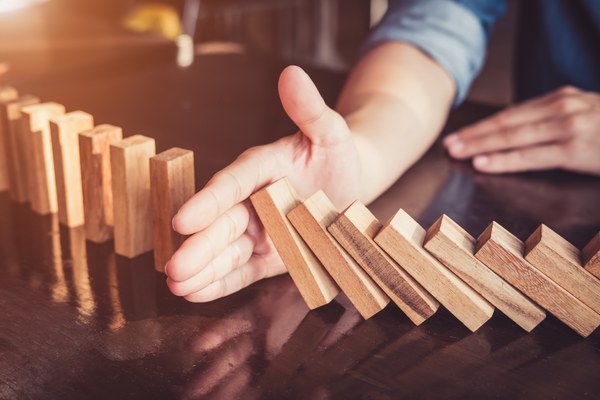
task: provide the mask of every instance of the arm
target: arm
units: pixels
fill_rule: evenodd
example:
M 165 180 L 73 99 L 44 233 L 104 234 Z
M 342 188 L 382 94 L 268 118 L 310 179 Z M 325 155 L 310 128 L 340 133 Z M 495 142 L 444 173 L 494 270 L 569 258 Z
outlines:
M 410 45 L 395 42 L 381 44 L 367 53 L 351 75 L 339 101 L 339 113 L 326 106 L 310 78 L 299 67 L 288 67 L 280 77 L 279 90 L 282 103 L 287 113 L 300 129 L 298 133 L 264 146 L 255 147 L 241 154 L 235 162 L 216 174 L 207 185 L 183 206 L 173 220 L 174 229 L 183 234 L 192 234 L 167 264 L 168 284 L 172 292 L 191 301 L 208 301 L 230 294 L 260 279 L 286 272 L 285 267 L 247 199 L 254 192 L 287 174 L 303 199 L 321 188 L 340 210 L 358 197 L 368 203 L 385 190 L 415 161 L 426 151 L 441 129 L 455 92 L 453 80 L 441 67 L 423 53 Z

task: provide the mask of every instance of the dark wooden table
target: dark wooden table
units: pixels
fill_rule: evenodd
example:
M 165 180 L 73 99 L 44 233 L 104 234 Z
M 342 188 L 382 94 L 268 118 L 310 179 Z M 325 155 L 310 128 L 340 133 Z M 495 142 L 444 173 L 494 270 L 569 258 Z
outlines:
M 584 339 L 551 315 L 529 335 L 500 312 L 474 334 L 443 308 L 418 328 L 393 304 L 365 322 L 342 293 L 329 305 L 309 312 L 288 274 L 262 281 L 226 298 L 206 304 L 192 304 L 169 293 L 164 275 L 154 271 L 152 252 L 131 260 L 115 255 L 112 241 L 99 246 L 85 241 L 82 229 L 60 227 L 55 216 L 38 217 L 25 205 L 12 204 L 5 193 L 0 193 L 0 399 L 92 399 L 249 398 L 365 399 L 600 398 L 600 332 Z M 11 82 L 19 89 L 65 105 L 68 111 L 83 110 L 95 116 L 95 122 L 123 126 L 125 136 L 142 134 L 156 138 L 158 152 L 177 145 L 195 151 L 197 189 L 246 148 L 295 132 L 278 101 L 276 85 L 282 62 L 251 55 L 216 55 L 200 57 L 186 70 L 176 67 L 174 48 L 168 47 L 84 55 L 56 54 L 56 68 Z M 600 229 L 600 179 L 557 171 L 491 177 L 475 173 L 468 164 L 450 161 L 438 142 L 429 153 L 370 208 L 383 222 L 402 207 L 427 228 L 444 212 L 477 237 L 493 219 L 524 240 L 542 221 L 581 249 Z M 345 80 L 344 75 L 308 70 L 331 105 Z M 466 104 L 451 115 L 450 130 L 495 111 L 483 105 Z

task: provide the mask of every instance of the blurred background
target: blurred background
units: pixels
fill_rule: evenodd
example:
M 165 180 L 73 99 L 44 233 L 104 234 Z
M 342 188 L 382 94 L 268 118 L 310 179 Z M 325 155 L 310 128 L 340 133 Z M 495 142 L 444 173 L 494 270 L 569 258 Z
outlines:
M 387 0 L 102 0 L 0 0 L 0 81 L 18 82 L 63 67 L 84 66 L 115 52 L 129 53 L 155 48 L 176 52 L 177 61 L 181 67 L 189 66 L 196 57 L 221 53 L 256 54 L 307 67 L 346 73 L 358 58 L 361 46 L 371 29 L 379 20 L 387 8 Z M 507 105 L 512 99 L 511 75 L 513 34 L 516 17 L 514 1 L 510 1 L 507 16 L 497 25 L 490 43 L 488 59 L 483 72 L 473 86 L 469 98 L 475 101 L 497 105 Z

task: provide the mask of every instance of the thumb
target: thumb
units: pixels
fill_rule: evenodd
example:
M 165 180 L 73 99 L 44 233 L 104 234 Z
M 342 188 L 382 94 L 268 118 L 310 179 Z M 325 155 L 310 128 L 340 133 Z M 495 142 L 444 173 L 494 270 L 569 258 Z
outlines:
M 327 146 L 335 145 L 348 138 L 349 130 L 343 118 L 336 112 L 327 106 L 311 79 L 299 66 L 289 66 L 281 73 L 278 86 L 279 93 L 282 104 L 287 114 L 305 135 L 316 145 Z

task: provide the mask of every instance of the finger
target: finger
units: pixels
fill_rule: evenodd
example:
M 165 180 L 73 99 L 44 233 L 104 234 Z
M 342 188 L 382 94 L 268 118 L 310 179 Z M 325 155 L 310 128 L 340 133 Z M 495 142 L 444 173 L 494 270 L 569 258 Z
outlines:
M 589 107 L 587 102 L 579 98 L 586 95 L 578 89 L 567 86 L 545 95 L 508 108 L 490 117 L 473 124 L 465 127 L 452 134 L 447 136 L 444 140 L 444 145 L 448 148 L 455 147 L 459 147 L 461 143 L 472 138 L 507 129 L 521 125 L 532 123 L 552 118 L 558 115 L 563 115 L 581 111 Z
M 228 246 L 242 235 L 248 226 L 250 216 L 250 212 L 245 204 L 241 202 L 216 219 L 216 221 L 207 228 L 202 231 L 195 234 L 188 238 L 174 254 L 165 267 L 165 271 L 170 279 L 177 282 L 181 282 L 189 279 L 199 273 L 216 258 Z
M 240 266 L 246 264 L 252 255 L 255 243 L 254 237 L 245 234 L 225 248 L 221 253 L 196 275 L 184 281 L 178 282 L 169 278 L 167 283 L 172 293 L 178 296 L 185 296 L 199 291 L 216 281 L 221 279 Z
M 509 151 L 505 153 L 497 153 L 478 156 L 473 159 L 473 164 L 474 168 L 482 172 L 491 173 L 497 173 L 516 172 L 556 168 L 560 168 L 564 164 L 565 156 L 562 144 L 556 143 Z
M 252 257 L 249 262 L 240 267 L 221 279 L 209 285 L 205 288 L 198 292 L 185 296 L 185 299 L 191 302 L 208 302 L 228 295 L 236 292 L 261 279 L 281 274 L 286 272 L 285 266 L 276 252 L 271 252 L 268 257 L 262 258 Z
M 475 155 L 525 147 L 554 141 L 563 140 L 571 136 L 573 133 L 570 125 L 573 125 L 569 116 L 520 126 L 495 132 L 490 134 L 476 137 L 464 142 L 463 147 L 458 149 L 451 147 L 448 152 L 455 158 L 463 159 L 471 157 Z
M 278 160 L 276 155 L 265 146 L 260 146 L 248 150 L 243 153 L 231 164 L 213 176 L 204 188 L 187 201 L 180 209 L 173 219 L 173 228 L 181 234 L 188 235 L 203 230 L 211 224 L 221 215 L 234 206 L 247 198 L 258 189 L 282 177 L 278 167 Z
M 279 80 L 278 88 L 281 101 L 286 113 L 305 135 L 317 146 L 327 147 L 336 145 L 348 139 L 349 132 L 343 119 L 339 114 L 326 105 L 318 90 L 308 75 L 300 68 L 296 66 L 289 66 L 282 73 Z

